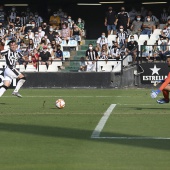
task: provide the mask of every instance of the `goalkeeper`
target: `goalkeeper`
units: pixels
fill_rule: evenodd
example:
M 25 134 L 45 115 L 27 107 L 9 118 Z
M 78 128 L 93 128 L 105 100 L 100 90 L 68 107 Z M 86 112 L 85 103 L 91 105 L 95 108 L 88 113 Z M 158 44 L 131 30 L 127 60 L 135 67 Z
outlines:
M 155 90 L 151 92 L 151 96 L 152 98 L 156 98 L 158 94 L 162 91 L 164 98 L 162 99 L 157 100 L 157 103 L 162 104 L 169 103 L 169 98 L 170 86 L 169 82 L 170 84 L 170 73 L 169 73 L 167 78 L 166 79 L 162 81 L 162 84 L 158 90 Z M 169 68 L 170 66 L 170 56 L 167 56 L 167 62 Z

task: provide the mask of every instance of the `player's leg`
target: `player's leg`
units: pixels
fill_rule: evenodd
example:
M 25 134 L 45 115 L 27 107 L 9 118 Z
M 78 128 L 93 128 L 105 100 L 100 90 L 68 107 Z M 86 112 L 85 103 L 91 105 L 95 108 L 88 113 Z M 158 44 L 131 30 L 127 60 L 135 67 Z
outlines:
M 0 97 L 3 95 L 10 85 L 12 81 L 12 78 L 9 76 L 11 73 L 9 68 L 6 68 L 4 72 L 4 75 L 3 84 L 0 88 Z
M 26 79 L 23 74 L 19 74 L 18 79 L 19 79 L 17 83 L 16 87 L 13 92 L 12 95 L 14 95 L 18 97 L 22 97 L 19 93 L 20 88 L 22 87 L 26 80 Z
M 162 91 L 164 98 L 162 99 L 157 100 L 158 103 L 161 104 L 169 103 L 169 95 L 170 89 L 170 85 L 169 85 L 165 87 Z
M 10 85 L 11 83 L 10 79 L 8 82 L 8 80 L 4 80 L 4 82 L 2 83 L 4 83 L 0 88 L 0 97 L 3 95 Z
M 13 93 L 11 94 L 17 96 L 18 97 L 22 97 L 18 92 L 21 87 L 24 83 L 25 82 L 25 78 L 23 74 L 21 73 L 16 69 L 14 69 L 6 68 L 4 74 L 5 75 L 4 79 L 9 78 L 10 78 L 12 83 L 12 79 L 15 79 L 16 78 L 20 80 L 17 82 L 17 85 Z

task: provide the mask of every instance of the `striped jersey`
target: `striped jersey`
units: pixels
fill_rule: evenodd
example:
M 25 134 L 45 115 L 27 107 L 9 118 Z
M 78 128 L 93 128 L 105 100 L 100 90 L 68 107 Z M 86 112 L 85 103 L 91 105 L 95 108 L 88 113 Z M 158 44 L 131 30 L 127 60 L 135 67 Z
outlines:
M 0 52 L 2 56 L 4 56 L 6 60 L 6 63 L 7 67 L 11 68 L 12 69 L 16 67 L 16 63 L 18 60 L 18 59 L 23 57 L 23 55 L 19 52 L 15 51 L 17 52 L 14 52 L 9 49 L 10 50 L 4 50 Z

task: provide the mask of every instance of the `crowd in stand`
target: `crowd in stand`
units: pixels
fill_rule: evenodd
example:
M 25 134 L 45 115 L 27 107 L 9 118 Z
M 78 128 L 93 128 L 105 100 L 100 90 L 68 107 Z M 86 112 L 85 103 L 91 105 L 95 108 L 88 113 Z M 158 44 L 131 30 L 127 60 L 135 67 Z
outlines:
M 16 40 L 18 47 L 18 51 L 22 53 L 24 57 L 24 60 L 22 59 L 18 61 L 18 64 L 22 64 L 26 65 L 31 64 L 37 67 L 37 63 L 43 65 L 47 65 L 51 64 L 53 60 L 63 60 L 63 53 L 61 49 L 61 45 L 64 40 L 67 45 L 70 40 L 76 40 L 78 45 L 81 43 L 82 36 L 85 36 L 84 29 L 85 23 L 80 17 L 75 21 L 65 12 L 61 8 L 56 11 L 52 11 L 52 15 L 46 20 L 39 15 L 37 11 L 31 11 L 30 8 L 26 8 L 24 12 L 17 10 L 17 7 L 13 6 L 10 11 L 5 11 L 4 6 L 0 6 L 0 51 L 4 50 L 9 48 L 8 43 L 12 40 Z
M 166 60 L 166 56 L 170 54 L 170 9 L 163 8 L 163 10 L 159 17 L 154 16 L 152 11 L 148 10 L 143 7 L 142 6 L 140 11 L 138 11 L 134 8 L 129 12 L 125 12 L 125 7 L 121 7 L 121 11 L 117 13 L 114 11 L 112 7 L 109 7 L 107 12 L 106 12 L 104 24 L 107 28 L 107 32 L 108 36 L 107 37 L 104 31 L 97 40 L 97 46 L 92 50 L 90 45 L 86 53 L 86 60 L 104 60 L 108 61 L 110 59 L 118 59 L 118 60 L 122 58 L 126 55 L 130 55 L 132 58 L 132 65 L 136 62 L 137 55 L 144 57 L 149 61 L 155 61 L 158 59 L 162 60 Z M 87 70 L 93 66 L 95 68 L 94 62 L 89 65 L 87 61 Z M 137 48 L 141 45 L 141 49 Z M 97 51 L 97 55 L 95 52 L 93 51 Z
M 118 60 L 129 54 L 132 56 L 132 63 L 136 63 L 136 58 L 140 51 L 142 56 L 146 57 L 149 62 L 151 58 L 155 61 L 158 56 L 163 60 L 166 60 L 166 55 L 170 55 L 170 47 L 169 49 L 170 41 L 170 10 L 165 8 L 162 11 L 159 17 L 154 15 L 152 11 L 148 10 L 143 7 L 138 11 L 134 8 L 127 13 L 125 7 L 121 7 L 120 12 L 116 13 L 112 7 L 109 7 L 105 15 L 104 25 L 107 27 L 107 34 L 103 32 L 96 42 L 97 46 L 89 45 L 84 58 L 81 58 L 80 66 L 80 70 L 87 71 L 94 70 L 91 68 L 95 68 L 95 60 L 105 60 L 114 59 Z M 43 65 L 50 65 L 55 60 L 63 60 L 63 53 L 61 46 L 64 40 L 67 45 L 70 40 L 77 40 L 77 44 L 81 44 L 82 37 L 85 36 L 85 28 L 84 30 L 85 22 L 80 17 L 75 21 L 65 12 L 61 8 L 56 11 L 52 11 L 52 15 L 46 20 L 39 15 L 37 11 L 32 11 L 28 8 L 23 12 L 18 12 L 17 7 L 13 6 L 10 11 L 6 12 L 3 6 L 0 6 L 0 50 L 9 49 L 8 42 L 12 40 L 16 41 L 18 45 L 18 49 L 23 55 L 25 59 L 19 60 L 17 64 L 26 65 L 30 64 L 37 68 L 37 63 Z M 159 34 L 153 37 L 154 30 L 161 30 Z M 141 40 L 142 35 L 146 35 L 144 39 Z M 141 49 L 135 48 L 140 46 L 138 45 L 142 45 Z

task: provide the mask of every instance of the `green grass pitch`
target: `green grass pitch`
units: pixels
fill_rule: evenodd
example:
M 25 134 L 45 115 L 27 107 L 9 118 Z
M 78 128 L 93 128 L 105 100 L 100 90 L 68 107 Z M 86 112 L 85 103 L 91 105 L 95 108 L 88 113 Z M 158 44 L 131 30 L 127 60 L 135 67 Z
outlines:
M 170 104 L 160 105 L 156 103 L 156 100 L 150 99 L 150 89 L 21 89 L 22 99 L 11 95 L 12 90 L 8 90 L 0 100 L 0 170 L 170 170 Z M 92 133 L 111 104 L 116 104 L 101 132 L 99 138 L 91 138 Z M 64 98 L 66 105 L 64 109 L 57 109 L 55 106 L 55 101 L 60 98 Z

